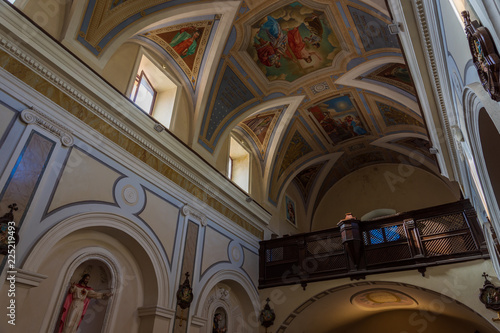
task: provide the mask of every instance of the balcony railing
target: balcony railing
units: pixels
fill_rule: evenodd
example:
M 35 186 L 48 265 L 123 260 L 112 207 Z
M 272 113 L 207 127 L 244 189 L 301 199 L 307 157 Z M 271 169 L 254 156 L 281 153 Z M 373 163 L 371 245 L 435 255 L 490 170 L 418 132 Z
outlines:
M 394 215 L 389 217 L 362 222 L 355 219 L 342 220 L 336 228 L 263 241 L 260 244 L 260 275 L 259 288 L 299 283 L 304 286 L 309 282 L 347 277 L 358 279 L 370 274 L 415 269 L 424 275 L 426 267 L 481 258 L 489 258 L 485 245 L 483 235 L 476 218 L 475 212 L 468 200 Z

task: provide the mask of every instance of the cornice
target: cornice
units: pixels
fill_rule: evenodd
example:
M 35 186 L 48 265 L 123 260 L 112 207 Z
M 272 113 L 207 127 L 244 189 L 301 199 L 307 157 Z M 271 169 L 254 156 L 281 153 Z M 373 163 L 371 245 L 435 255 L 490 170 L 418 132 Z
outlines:
M 233 186 L 224 185 L 228 180 L 210 167 L 169 133 L 164 131 L 160 133 L 156 132 L 151 120 L 138 112 L 134 105 L 126 100 L 122 95 L 112 89 L 76 59 L 67 53 L 58 45 L 34 28 L 29 26 L 20 18 L 16 20 L 9 17 L 10 29 L 18 29 L 11 32 L 0 31 L 0 49 L 54 86 L 89 111 L 103 120 L 109 126 L 108 131 L 117 131 L 168 167 L 174 171 L 176 181 L 159 170 L 164 168 L 157 166 L 155 169 L 172 180 L 189 192 L 192 186 L 183 181 L 178 179 L 178 175 L 204 192 L 201 196 L 197 194 L 197 199 L 215 201 L 213 208 L 220 213 L 225 210 L 229 210 L 229 214 L 223 213 L 227 218 L 233 220 L 234 213 L 242 219 L 238 224 L 258 237 L 263 238 L 262 226 L 268 225 L 271 215 L 256 204 L 249 206 L 245 203 L 246 195 Z M 47 50 L 53 49 L 53 55 L 48 59 L 64 72 L 66 77 L 77 77 L 80 84 L 91 92 L 85 92 L 71 84 L 32 55 L 24 48 L 23 43 L 40 43 L 39 48 L 44 51 L 44 56 L 48 57 Z M 114 104 L 107 107 L 103 107 L 95 102 L 94 96 L 100 100 L 109 101 Z M 74 116 L 78 116 L 68 106 L 53 100 L 57 104 Z M 57 124 L 54 128 L 63 135 L 65 131 Z M 42 91 L 32 86 L 48 98 L 47 91 Z M 9 14 L 0 10 L 0 17 Z M 120 120 L 125 116 L 130 123 Z M 0 3 L 0 7 L 5 7 L 5 3 Z M 35 49 L 39 45 L 29 45 Z M 188 165 L 193 167 L 189 169 L 183 165 Z M 72 141 L 64 139 L 68 144 Z M 216 186 L 217 181 L 222 187 Z M 19 73 L 11 72 L 15 76 Z M 36 119 L 43 119 L 37 115 Z M 31 36 L 37 36 L 36 40 Z M 120 113 L 120 119 L 118 115 L 118 109 Z M 43 121 L 36 123 L 41 125 Z
M 446 57 L 440 44 L 444 42 L 439 34 L 441 30 L 439 27 L 438 14 L 433 6 L 437 5 L 434 0 L 429 1 L 425 0 L 415 0 L 414 5 L 418 25 L 422 39 L 422 44 L 425 49 L 426 61 L 429 67 L 429 71 L 432 76 L 432 84 L 439 103 L 440 112 L 440 116 L 446 138 L 446 142 L 449 152 L 452 157 L 452 164 L 454 175 L 458 175 L 459 165 L 459 160 L 457 154 L 457 148 L 453 136 L 450 119 L 448 112 L 454 109 L 452 103 L 445 98 L 445 94 L 448 96 L 452 96 L 448 81 L 446 66 Z

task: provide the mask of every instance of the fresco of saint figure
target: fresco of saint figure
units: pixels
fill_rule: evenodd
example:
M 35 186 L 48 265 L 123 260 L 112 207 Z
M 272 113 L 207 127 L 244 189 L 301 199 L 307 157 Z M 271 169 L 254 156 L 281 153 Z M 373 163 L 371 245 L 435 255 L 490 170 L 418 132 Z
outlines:
M 195 53 L 197 45 L 197 40 L 200 36 L 200 32 L 194 27 L 186 27 L 188 28 L 183 28 L 175 35 L 173 39 L 169 44 L 179 55 L 183 58 Z

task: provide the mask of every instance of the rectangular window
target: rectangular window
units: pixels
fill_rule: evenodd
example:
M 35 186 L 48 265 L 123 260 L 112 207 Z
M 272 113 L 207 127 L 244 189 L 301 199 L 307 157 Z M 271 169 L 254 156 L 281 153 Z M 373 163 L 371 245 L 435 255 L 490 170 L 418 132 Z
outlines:
M 150 114 L 152 113 L 153 108 L 157 93 L 151 84 L 144 72 L 145 71 L 141 71 L 140 75 L 137 76 L 134 85 L 131 96 L 132 101 L 138 106 L 146 112 Z

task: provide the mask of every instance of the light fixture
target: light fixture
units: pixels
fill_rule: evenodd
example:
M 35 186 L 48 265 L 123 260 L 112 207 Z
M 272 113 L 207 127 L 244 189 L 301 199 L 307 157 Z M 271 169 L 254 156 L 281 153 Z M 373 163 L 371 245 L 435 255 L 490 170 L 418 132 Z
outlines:
M 154 128 L 157 132 L 161 132 L 165 130 L 165 127 L 162 125 L 158 123 L 155 123 Z
M 262 326 L 266 328 L 266 333 L 267 333 L 267 328 L 273 325 L 276 317 L 274 310 L 269 306 L 269 302 L 270 300 L 268 297 L 266 300 L 266 304 L 260 313 L 259 319 L 261 323 Z
M 184 309 L 189 308 L 190 305 L 193 299 L 193 295 L 189 280 L 189 272 L 186 272 L 185 275 L 186 277 L 184 282 L 180 285 L 176 294 L 177 300 L 177 305 L 181 308 L 181 312 L 180 315 L 176 315 L 176 319 L 180 319 L 179 326 L 183 326 L 182 325 L 183 320 L 187 320 L 187 318 L 183 316 L 183 313 Z

